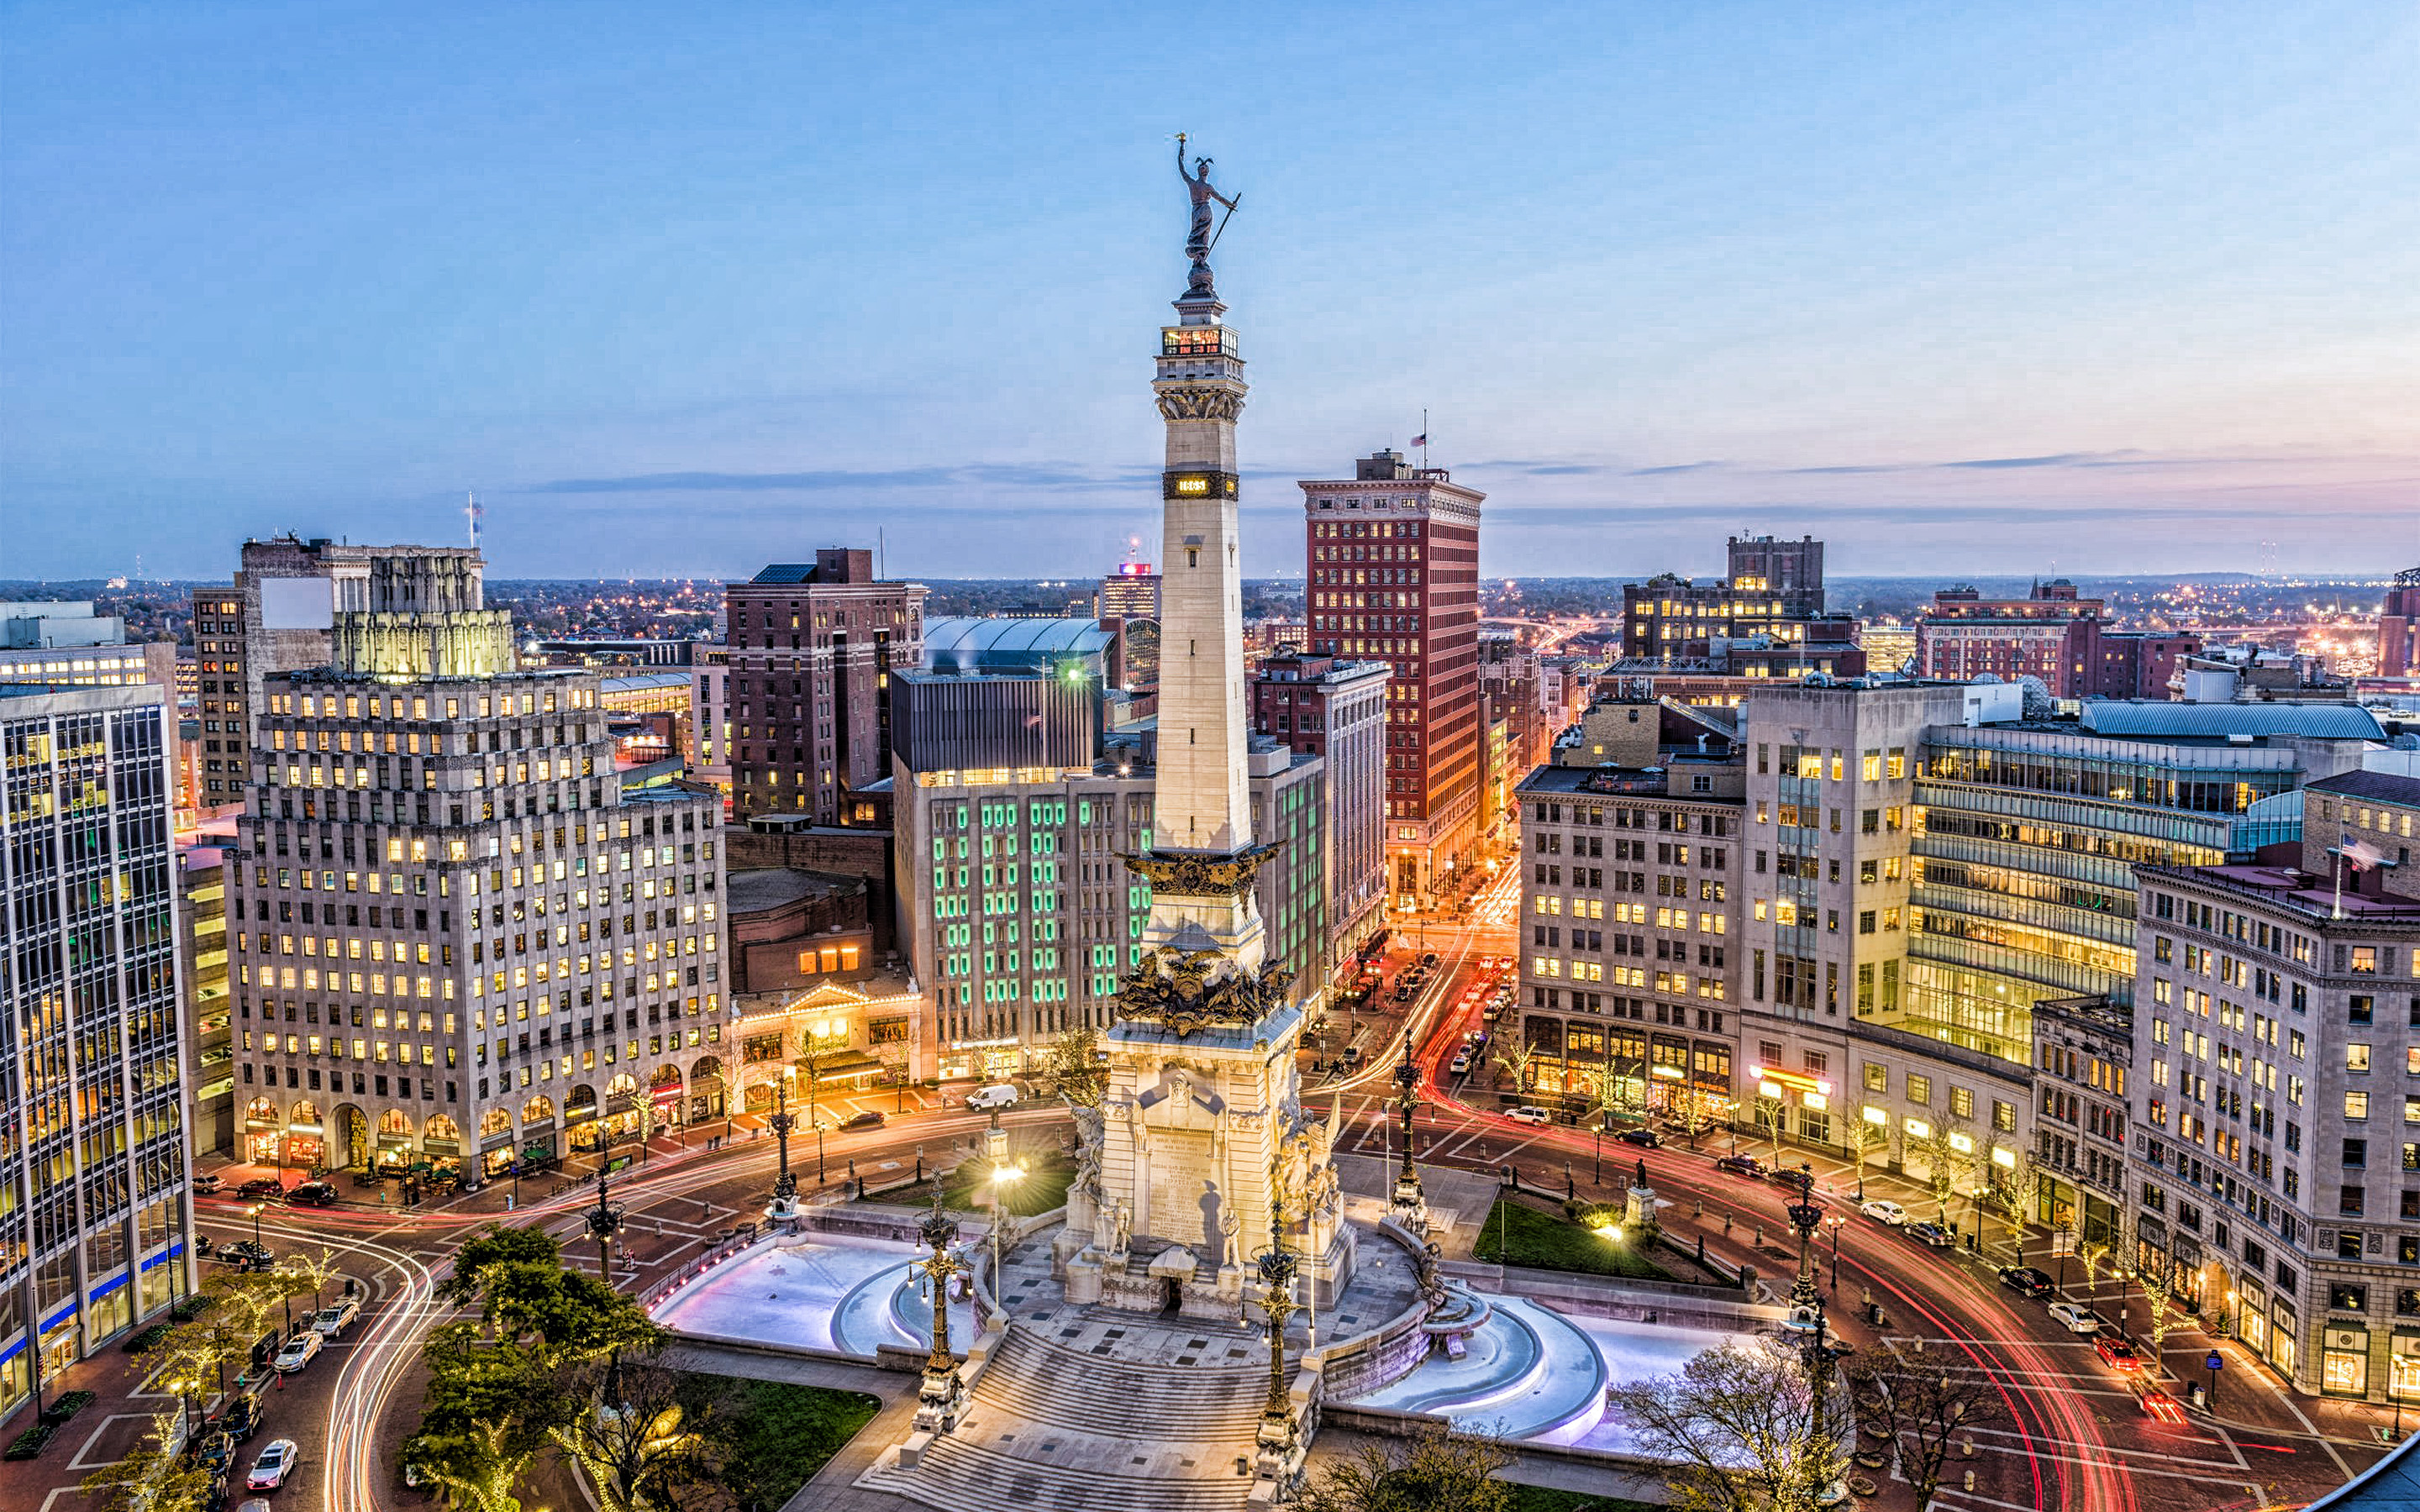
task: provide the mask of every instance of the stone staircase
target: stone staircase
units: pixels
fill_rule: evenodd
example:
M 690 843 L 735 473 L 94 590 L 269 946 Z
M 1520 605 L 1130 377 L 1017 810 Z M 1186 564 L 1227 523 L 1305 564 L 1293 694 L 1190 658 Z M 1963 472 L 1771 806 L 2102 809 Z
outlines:
M 879 1461 L 858 1484 L 954 1512 L 1024 1507 L 1066 1512 L 1235 1512 L 1243 1506 L 1254 1483 L 1236 1464 L 1249 1458 L 1267 1377 L 1263 1369 L 1164 1366 L 1124 1362 L 1067 1349 L 1014 1328 L 997 1345 L 955 1432 L 936 1437 L 913 1470 Z

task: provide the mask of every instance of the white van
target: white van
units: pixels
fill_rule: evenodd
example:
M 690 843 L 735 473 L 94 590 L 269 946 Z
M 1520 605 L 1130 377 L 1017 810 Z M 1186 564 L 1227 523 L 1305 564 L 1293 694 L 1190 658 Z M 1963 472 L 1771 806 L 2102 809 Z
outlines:
M 967 1097 L 966 1104 L 969 1108 L 979 1111 L 1011 1107 L 1019 1101 L 1019 1094 L 1015 1087 L 1005 1084 L 996 1084 L 982 1088 Z

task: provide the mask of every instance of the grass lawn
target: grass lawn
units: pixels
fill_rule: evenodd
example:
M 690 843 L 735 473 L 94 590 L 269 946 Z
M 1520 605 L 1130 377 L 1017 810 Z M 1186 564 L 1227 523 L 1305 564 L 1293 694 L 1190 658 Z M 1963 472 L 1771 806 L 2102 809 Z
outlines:
M 750 1512 L 775 1512 L 879 1411 L 879 1400 L 868 1395 L 802 1385 L 721 1376 L 693 1375 L 688 1378 L 701 1399 L 712 1399 L 714 1414 L 730 1437 L 737 1455 L 726 1480 Z
M 1509 1482 L 1512 1494 L 1506 1512 L 1662 1512 L 1661 1508 L 1626 1499 L 1592 1496 L 1582 1493 Z
M 1676 1279 L 1640 1254 L 1635 1243 L 1614 1242 L 1565 1219 L 1515 1201 L 1498 1199 L 1473 1253 L 1480 1261 L 1536 1269 L 1666 1281 Z
M 1008 1187 L 1007 1210 L 1017 1216 L 1032 1216 L 1063 1206 L 1076 1170 L 1073 1162 L 1063 1151 L 1056 1149 L 1012 1151 L 1012 1158 L 1023 1165 L 1026 1174 Z M 990 1162 L 979 1156 L 965 1160 L 944 1177 L 943 1200 L 947 1208 L 987 1213 L 991 1211 L 993 1196 Z

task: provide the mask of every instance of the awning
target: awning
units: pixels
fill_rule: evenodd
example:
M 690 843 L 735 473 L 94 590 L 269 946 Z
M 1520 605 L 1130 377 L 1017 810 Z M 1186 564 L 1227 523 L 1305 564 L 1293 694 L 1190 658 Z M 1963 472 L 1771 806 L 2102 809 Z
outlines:
M 884 1069 L 884 1064 L 876 1057 L 861 1050 L 838 1053 L 819 1062 L 815 1075 L 818 1084 L 846 1080 L 878 1072 Z

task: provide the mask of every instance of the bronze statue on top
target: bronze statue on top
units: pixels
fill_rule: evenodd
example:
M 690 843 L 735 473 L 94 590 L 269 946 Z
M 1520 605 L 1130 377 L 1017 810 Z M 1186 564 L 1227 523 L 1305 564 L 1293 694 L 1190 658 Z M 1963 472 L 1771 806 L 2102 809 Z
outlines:
M 1223 218 L 1214 233 L 1212 202 L 1225 208 L 1230 217 L 1240 203 L 1240 194 L 1231 198 L 1218 193 L 1212 185 L 1208 175 L 1214 160 L 1196 156 L 1192 172 L 1188 175 L 1185 163 L 1186 132 L 1176 134 L 1176 165 L 1190 196 L 1191 217 L 1186 249 L 1192 264 L 1186 299 L 1216 299 L 1208 255 L 1223 228 Z

